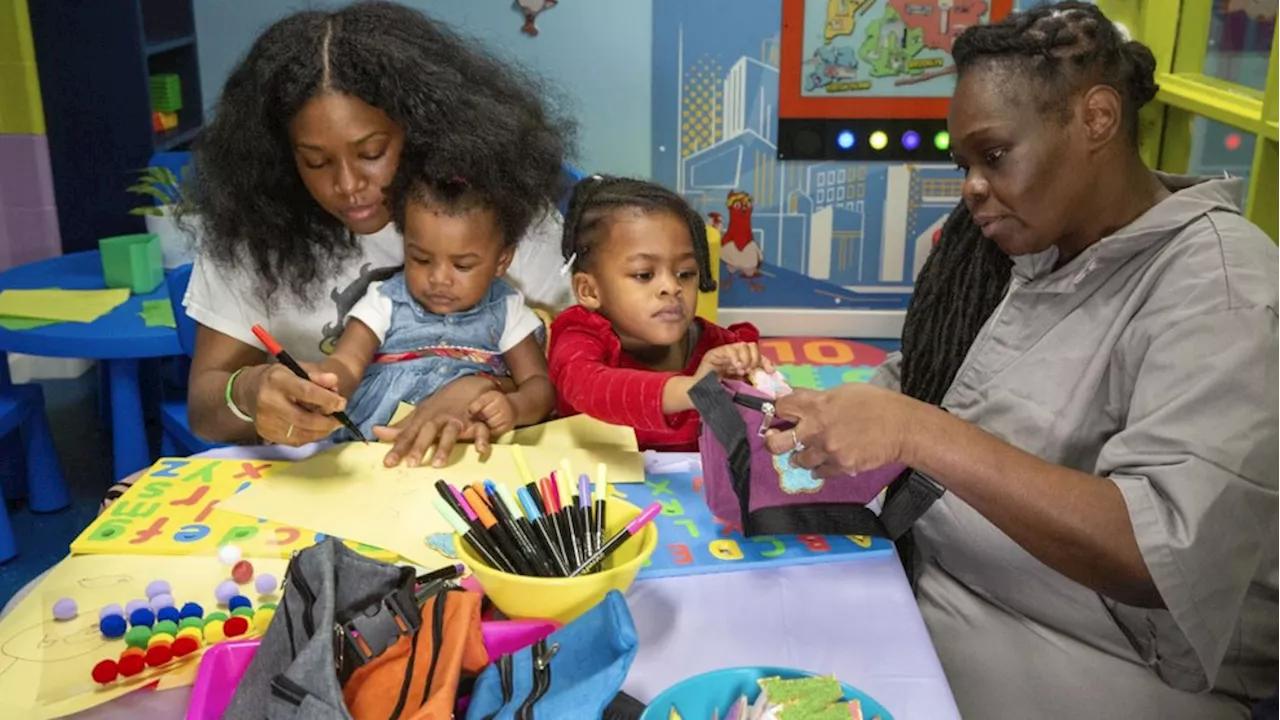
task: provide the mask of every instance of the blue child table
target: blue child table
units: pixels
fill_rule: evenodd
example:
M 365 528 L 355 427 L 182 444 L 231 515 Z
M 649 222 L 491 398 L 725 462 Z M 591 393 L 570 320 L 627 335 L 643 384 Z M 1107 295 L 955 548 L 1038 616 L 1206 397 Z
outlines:
M 142 316 L 142 302 L 149 300 L 170 300 L 164 283 L 147 295 L 135 295 L 106 315 L 90 323 L 61 323 L 25 330 L 10 330 L 0 326 L 0 361 L 9 352 L 47 357 L 80 358 L 100 361 L 102 381 L 109 383 L 115 478 L 120 478 L 151 464 L 144 421 L 139 370 L 141 360 L 182 354 L 176 330 L 168 327 L 147 327 Z M 89 251 L 56 257 L 13 268 L 0 273 L 0 290 L 51 288 L 86 290 L 105 288 L 99 252 Z M 0 371 L 0 384 L 9 382 L 6 361 Z

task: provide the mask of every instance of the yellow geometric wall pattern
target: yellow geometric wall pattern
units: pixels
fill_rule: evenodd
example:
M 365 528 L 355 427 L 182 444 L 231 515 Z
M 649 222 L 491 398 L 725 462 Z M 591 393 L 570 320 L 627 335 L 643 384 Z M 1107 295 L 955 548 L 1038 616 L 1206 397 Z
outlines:
M 687 157 L 694 153 L 712 146 L 721 140 L 723 135 L 722 115 L 723 111 L 723 69 L 719 62 L 709 56 L 703 56 L 684 74 L 683 101 L 681 115 L 681 157 Z

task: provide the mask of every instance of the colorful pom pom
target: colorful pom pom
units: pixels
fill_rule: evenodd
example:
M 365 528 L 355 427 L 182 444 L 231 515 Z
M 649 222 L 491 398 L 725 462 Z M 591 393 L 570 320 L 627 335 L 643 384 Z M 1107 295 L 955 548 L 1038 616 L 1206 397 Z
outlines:
M 264 634 L 269 626 L 274 615 L 274 610 L 266 609 L 260 609 L 253 617 L 253 623 L 255 628 L 259 634 Z
M 130 613 L 129 620 L 131 625 L 138 626 L 151 626 L 155 621 L 155 614 L 148 608 L 140 608 Z
M 262 595 L 266 595 L 275 591 L 277 587 L 277 581 L 274 575 L 268 573 L 264 573 L 257 576 L 254 583 L 256 591 Z
M 130 677 L 141 673 L 145 668 L 145 659 L 144 654 L 140 654 L 134 655 L 130 655 L 126 657 L 122 657 L 118 664 L 119 674 L 124 677 Z
M 259 605 L 259 610 L 272 610 L 274 611 L 278 606 L 274 603 L 264 603 Z
M 179 621 L 178 626 L 180 629 L 193 628 L 199 630 L 203 627 L 204 623 L 203 619 L 199 617 L 185 617 Z
M 198 640 L 189 636 L 177 638 L 174 642 L 172 649 L 174 656 L 181 657 L 190 654 L 199 648 L 200 644 Z
M 210 620 L 205 623 L 203 630 L 204 640 L 208 643 L 213 643 L 220 642 L 226 639 L 223 620 Z
M 253 618 L 255 614 L 253 609 L 248 607 L 238 607 L 232 611 L 232 617 L 238 617 Z
M 122 651 L 119 657 L 122 660 L 127 657 L 132 656 L 143 657 L 145 653 L 145 648 L 130 647 Z
M 53 604 L 52 613 L 55 620 L 62 621 L 67 621 L 75 618 L 78 613 L 77 603 L 71 598 L 64 597 L 59 599 Z
M 175 607 L 165 607 L 157 611 L 156 615 L 157 621 L 166 621 L 177 622 L 180 618 L 180 613 Z
M 126 605 L 124 615 L 126 616 L 130 616 L 137 610 L 147 608 L 149 609 L 149 604 L 147 599 L 135 599 L 129 601 Z
M 119 673 L 119 669 L 115 660 L 109 659 L 104 659 L 95 664 L 91 672 L 91 675 L 94 681 L 100 684 L 108 684 L 116 680 Z
M 239 596 L 239 589 L 236 583 L 232 580 L 225 580 L 218 584 L 215 590 L 215 596 L 219 603 L 226 604 L 234 597 Z
M 188 637 L 192 637 L 198 640 L 203 640 L 203 633 L 201 628 L 187 627 L 179 630 L 175 638 Z
M 247 618 L 240 616 L 229 618 L 224 625 L 224 631 L 227 637 L 237 637 L 244 634 L 248 629 L 249 623 Z
M 166 633 L 155 633 L 148 639 L 147 647 L 150 648 L 160 644 L 171 644 L 174 639 L 173 635 Z
M 204 615 L 204 611 L 202 606 L 194 602 L 187 602 L 182 607 L 180 611 L 180 617 L 185 618 L 194 617 L 198 618 Z
M 147 597 L 152 599 L 163 594 L 171 594 L 171 586 L 166 580 L 154 580 L 147 585 L 145 592 Z
M 120 615 L 110 615 L 100 620 L 99 627 L 101 634 L 105 637 L 109 639 L 119 638 L 124 636 L 128 627 L 124 618 Z
M 251 601 L 246 597 L 242 595 L 236 595 L 228 600 L 227 603 L 228 608 L 232 611 L 238 608 L 243 608 L 252 607 Z
M 211 621 L 216 621 L 214 620 L 225 622 L 229 616 L 227 613 L 220 611 L 214 611 L 203 618 L 206 624 Z
M 162 633 L 171 635 L 175 635 L 178 628 L 177 623 L 168 620 L 158 622 L 152 627 L 153 633 Z
M 152 634 L 151 629 L 145 626 L 135 626 L 128 631 L 124 636 L 126 644 L 131 647 L 145 648 Z
M 246 560 L 240 560 L 234 564 L 232 571 L 232 579 L 239 584 L 244 584 L 249 582 L 254 576 L 254 570 L 252 564 Z
M 145 655 L 145 661 L 148 666 L 154 667 L 158 667 L 171 661 L 176 654 L 176 651 L 168 645 L 163 644 L 149 648 Z
M 160 610 L 166 608 L 174 607 L 175 603 L 174 599 L 169 593 L 163 593 L 152 597 L 149 601 L 149 605 L 153 610 L 158 612 Z
M 232 545 L 225 545 L 219 549 L 218 556 L 220 562 L 225 565 L 233 566 L 241 559 L 241 551 L 238 546 Z
M 99 612 L 99 618 L 104 619 L 109 616 L 119 616 L 123 617 L 125 613 L 122 607 L 118 604 L 113 603 L 102 607 Z

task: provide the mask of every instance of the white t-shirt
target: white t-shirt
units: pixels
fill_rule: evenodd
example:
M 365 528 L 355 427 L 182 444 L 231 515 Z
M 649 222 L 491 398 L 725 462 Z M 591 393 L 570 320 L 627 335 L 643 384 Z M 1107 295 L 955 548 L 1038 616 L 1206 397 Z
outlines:
M 373 282 L 385 280 L 403 263 L 403 239 L 391 224 L 377 233 L 359 238 L 362 255 L 350 261 L 313 296 L 317 299 L 308 308 L 295 300 L 284 300 L 269 312 L 257 297 L 258 282 L 247 262 L 235 268 L 224 268 L 198 253 L 183 303 L 189 316 L 203 325 L 256 348 L 264 349 L 250 329 L 260 323 L 296 360 L 319 363 L 336 347 L 345 319 Z M 563 262 L 560 252 L 562 217 L 554 209 L 532 225 L 520 243 L 505 278 L 531 302 L 559 310 L 571 303 L 570 278 L 560 273 Z
M 542 321 L 526 304 L 522 294 L 517 291 L 505 297 L 506 307 L 505 323 L 498 345 L 498 353 L 505 353 L 538 329 L 542 325 Z M 371 283 L 365 295 L 352 309 L 348 317 L 358 319 L 371 329 L 381 342 L 385 341 L 386 334 L 390 326 L 393 304 L 391 299 L 379 291 L 382 281 Z

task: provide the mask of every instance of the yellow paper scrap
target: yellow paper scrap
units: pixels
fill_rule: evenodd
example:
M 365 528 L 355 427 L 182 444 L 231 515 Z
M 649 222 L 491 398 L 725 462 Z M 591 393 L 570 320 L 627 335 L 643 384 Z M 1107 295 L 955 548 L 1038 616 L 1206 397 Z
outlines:
M 93 555 L 68 557 L 55 566 L 33 591 L 0 622 L 0 718 L 57 718 L 100 705 L 151 683 L 169 672 L 181 673 L 198 663 L 200 652 L 158 669 L 149 668 L 137 676 L 101 686 L 91 678 L 91 670 L 100 660 L 117 657 L 127 648 L 123 639 L 105 640 L 98 628 L 98 610 L 108 604 L 126 605 L 131 599 L 144 598 L 147 583 L 160 578 L 170 582 L 177 603 L 194 601 L 211 610 L 217 605 L 214 593 L 216 585 L 227 577 L 227 568 L 214 557 L 194 557 Z M 52 603 L 65 596 L 76 601 L 79 615 L 65 622 L 52 619 Z M 286 560 L 259 558 L 253 561 L 255 571 L 283 577 Z
M 494 444 L 533 446 L 605 447 L 638 452 L 638 447 L 634 431 L 631 427 L 614 425 L 600 421 L 583 414 L 516 429 L 497 438 Z M 389 424 L 394 425 L 406 417 L 414 409 L 413 405 L 401 402 Z
M 482 462 L 472 446 L 457 445 L 444 468 L 383 467 L 387 446 L 346 443 L 279 470 L 219 504 L 219 509 L 286 524 L 305 522 L 309 528 L 350 541 L 359 541 L 392 551 L 423 567 L 435 568 L 454 561 L 451 530 L 432 505 L 439 495 L 433 483 L 442 478 L 456 487 L 489 479 L 513 489 L 522 485 L 512 446 L 493 446 L 490 457 Z M 541 478 L 557 468 L 561 456 L 571 458 L 577 467 L 587 468 L 606 463 L 612 483 L 638 483 L 644 480 L 643 457 L 639 453 L 605 448 L 523 447 L 532 474 Z
M 130 298 L 130 291 L 126 288 L 99 290 L 67 290 L 55 288 L 24 290 L 11 289 L 0 292 L 0 315 L 44 320 L 89 323 L 109 313 Z

